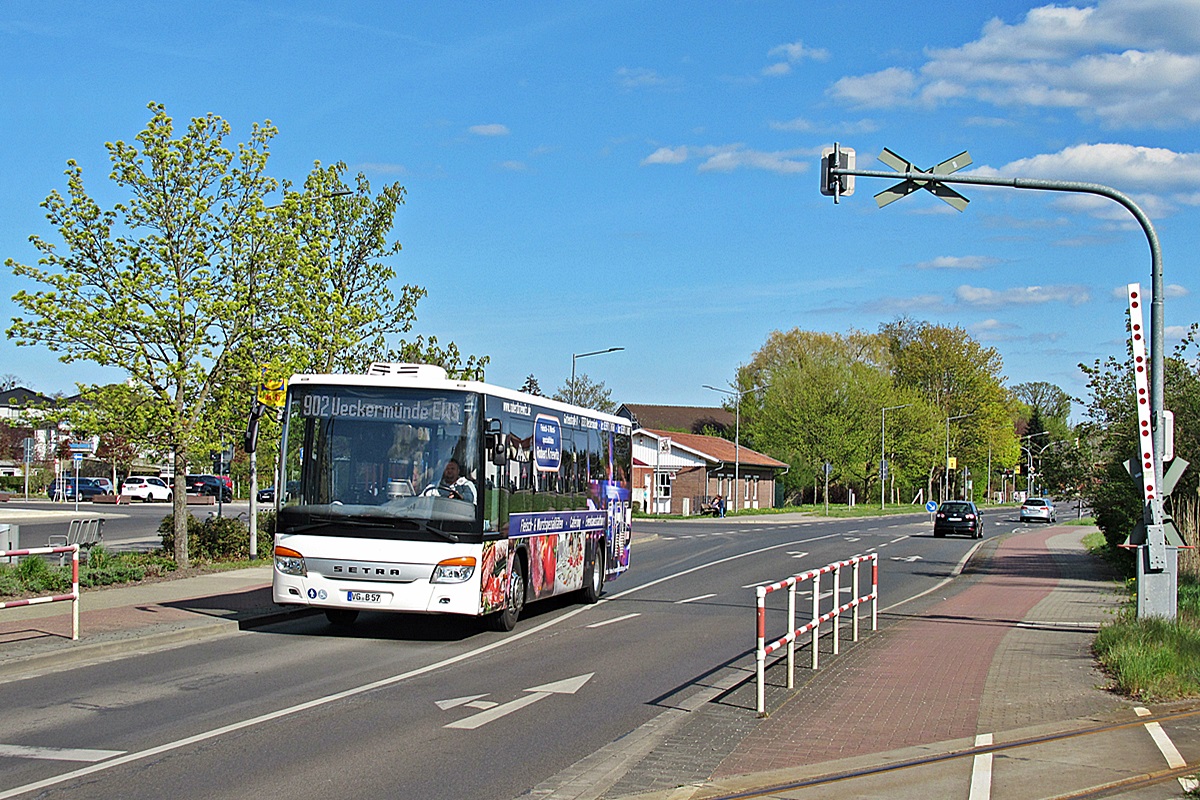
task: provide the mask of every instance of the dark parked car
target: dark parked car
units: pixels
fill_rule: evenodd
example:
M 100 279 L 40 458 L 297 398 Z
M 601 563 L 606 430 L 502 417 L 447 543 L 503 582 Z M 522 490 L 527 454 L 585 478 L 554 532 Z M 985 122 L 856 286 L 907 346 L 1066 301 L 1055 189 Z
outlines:
M 222 478 L 214 475 L 189 475 L 184 478 L 188 493 L 218 497 L 223 502 L 232 502 L 232 490 L 227 486 Z
M 47 493 L 51 500 L 63 500 L 72 501 L 76 499 L 77 485 L 78 487 L 78 500 L 89 501 L 95 496 L 111 494 L 110 483 L 105 479 L 99 479 L 83 477 L 66 476 L 60 478 L 48 486 Z
M 275 490 L 274 486 L 269 486 L 259 490 L 257 494 L 257 502 L 262 503 L 274 503 L 275 499 Z M 287 485 L 289 496 L 293 495 L 298 492 L 299 486 L 299 481 L 289 481 Z
M 976 505 L 969 501 L 946 501 L 937 509 L 934 525 L 934 537 L 944 537 L 947 533 L 958 534 L 964 534 L 976 538 L 982 538 L 982 521 Z

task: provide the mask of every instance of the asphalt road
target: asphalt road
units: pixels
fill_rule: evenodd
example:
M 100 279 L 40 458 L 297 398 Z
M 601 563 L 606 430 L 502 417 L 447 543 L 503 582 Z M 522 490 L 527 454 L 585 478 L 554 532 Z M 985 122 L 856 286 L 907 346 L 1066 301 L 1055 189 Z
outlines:
M 607 586 L 601 602 L 591 607 L 558 600 L 531 607 L 510 635 L 486 631 L 474 620 L 364 613 L 350 631 L 337 630 L 317 615 L 242 634 L 0 685 L 0 795 L 75 798 L 409 797 L 433 800 L 509 800 L 631 731 L 695 690 L 705 675 L 752 652 L 755 633 L 754 586 L 872 549 L 880 554 L 881 608 L 938 588 L 977 542 L 966 538 L 933 539 L 928 514 L 856 520 L 646 523 L 637 531 L 631 571 Z M 986 512 L 988 536 L 1020 525 L 1007 510 Z M 105 751 L 94 763 L 79 760 L 89 751 Z

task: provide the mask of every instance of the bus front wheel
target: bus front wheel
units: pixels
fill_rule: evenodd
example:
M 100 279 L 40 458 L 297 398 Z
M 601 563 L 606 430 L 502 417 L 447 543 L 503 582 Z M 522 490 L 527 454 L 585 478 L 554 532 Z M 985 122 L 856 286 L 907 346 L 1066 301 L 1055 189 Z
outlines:
M 523 562 L 520 556 L 514 556 L 507 586 L 504 609 L 493 616 L 492 621 L 494 629 L 503 632 L 512 631 L 515 627 L 519 616 L 525 604 L 526 592 L 526 585 Z

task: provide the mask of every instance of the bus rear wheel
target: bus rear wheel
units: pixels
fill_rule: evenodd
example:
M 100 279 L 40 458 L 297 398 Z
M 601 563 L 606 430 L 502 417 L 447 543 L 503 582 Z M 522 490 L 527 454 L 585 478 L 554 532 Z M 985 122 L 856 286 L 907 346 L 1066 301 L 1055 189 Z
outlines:
M 596 603 L 600 598 L 603 588 L 605 573 L 605 552 L 602 544 L 597 543 L 592 550 L 592 555 L 587 576 L 582 591 L 582 595 L 585 602 L 591 604 Z
M 351 626 L 357 619 L 359 611 L 351 609 L 326 609 L 325 614 L 329 623 L 336 627 L 343 628 Z
M 519 556 L 514 556 L 506 591 L 505 609 L 493 615 L 491 622 L 494 629 L 503 632 L 510 632 L 515 628 L 517 621 L 525 603 L 526 593 L 526 585 L 523 561 Z

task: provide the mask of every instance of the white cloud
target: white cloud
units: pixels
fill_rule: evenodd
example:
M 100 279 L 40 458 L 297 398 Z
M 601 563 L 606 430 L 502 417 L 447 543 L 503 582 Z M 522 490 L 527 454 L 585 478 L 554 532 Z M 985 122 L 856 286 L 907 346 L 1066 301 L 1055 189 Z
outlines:
M 694 158 L 703 160 L 697 170 L 701 172 L 730 172 L 743 168 L 759 169 L 782 174 L 799 173 L 810 169 L 811 153 L 806 150 L 793 150 L 769 152 L 747 149 L 742 143 L 716 146 L 698 146 L 660 147 L 640 162 L 642 166 L 654 164 L 679 164 Z
M 661 75 L 654 70 L 646 68 L 635 68 L 621 67 L 616 72 L 616 77 L 619 84 L 625 89 L 635 89 L 653 87 L 662 87 L 670 85 L 673 81 Z
M 510 133 L 509 129 L 504 124 L 483 124 L 472 126 L 468 129 L 470 133 L 480 136 L 504 136 Z
M 1056 153 L 1042 154 L 1012 162 L 995 169 L 984 167 L 976 171 L 982 174 L 997 174 L 1005 176 L 1095 182 L 1107 185 L 1159 190 L 1174 188 L 1195 190 L 1200 184 L 1200 153 L 1180 153 L 1167 149 L 1116 143 L 1099 143 L 1070 146 Z
M 996 290 L 964 284 L 958 287 L 955 293 L 958 300 L 968 305 L 984 307 L 1034 305 L 1057 302 L 1079 305 L 1090 301 L 1090 295 L 1086 287 L 1077 285 L 1041 286 L 1015 287 L 1003 290 Z
M 499 166 L 502 170 L 517 172 L 524 171 L 527 169 L 527 165 L 523 162 L 516 160 L 508 160 L 500 162 Z
M 999 258 L 985 256 L 940 256 L 928 261 L 920 262 L 915 265 L 918 269 L 934 270 L 943 269 L 978 270 L 1001 263 Z
M 1010 323 L 1002 322 L 994 318 L 990 318 L 971 325 L 970 329 L 979 333 L 1001 331 L 1014 329 L 1016 326 Z
M 769 121 L 768 127 L 775 131 L 809 133 L 816 132 L 833 132 L 840 136 L 862 133 L 873 133 L 879 129 L 878 123 L 870 119 L 863 119 L 852 122 L 824 123 L 817 123 L 805 118 L 799 117 L 791 120 L 781 121 Z
M 1183 286 L 1178 284 L 1166 284 L 1164 287 L 1164 298 L 1166 299 L 1186 297 L 1190 295 L 1190 290 Z M 1128 290 L 1126 284 L 1112 288 L 1112 297 L 1123 302 L 1127 301 L 1128 295 Z M 1149 287 L 1143 287 L 1145 291 L 1149 292 Z
M 642 160 L 641 165 L 656 164 L 677 164 L 685 162 L 688 158 L 688 150 L 687 146 L 682 146 L 677 148 L 665 147 L 660 148 Z
M 840 79 L 830 88 L 830 93 L 839 98 L 857 106 L 885 108 L 904 105 L 913 102 L 918 85 L 917 75 L 908 70 L 895 67 L 862 76 L 846 77 Z
M 806 47 L 801 40 L 795 42 L 776 46 L 768 52 L 768 56 L 774 58 L 783 57 L 787 61 L 793 63 L 806 59 L 819 60 L 826 60 L 829 56 L 828 51 L 822 48 L 816 48 Z
M 870 107 L 933 106 L 958 98 L 972 98 L 1003 107 L 1037 107 L 1069 109 L 1085 119 L 1095 119 L 1110 127 L 1166 127 L 1200 122 L 1200 4 L 1192 0 L 1099 0 L 1093 5 L 1082 7 L 1047 5 L 1031 9 L 1022 20 L 1011 24 L 996 18 L 985 24 L 978 38 L 959 47 L 926 51 L 927 62 L 913 70 L 895 67 L 864 75 L 843 77 L 830 88 L 829 94 L 851 104 Z
M 806 47 L 802 41 L 798 41 L 773 47 L 768 53 L 768 58 L 783 59 L 766 67 L 760 72 L 765 77 L 778 77 L 787 75 L 792 72 L 792 65 L 806 59 L 824 61 L 829 57 L 828 51 L 823 49 Z
M 1174 340 L 1182 340 L 1190 333 L 1190 326 L 1166 326 L 1164 329 L 1164 338 Z

